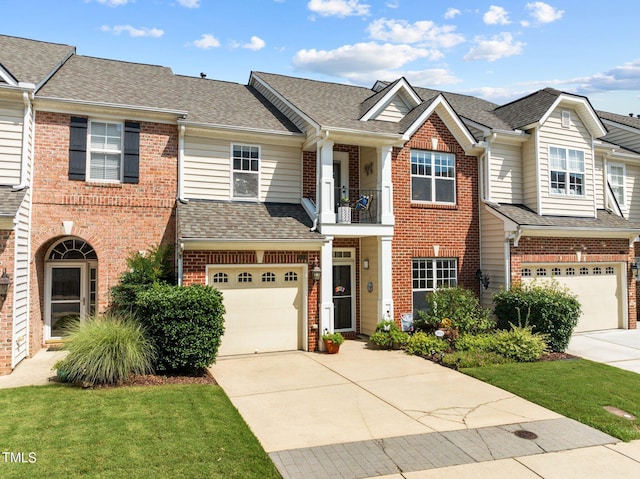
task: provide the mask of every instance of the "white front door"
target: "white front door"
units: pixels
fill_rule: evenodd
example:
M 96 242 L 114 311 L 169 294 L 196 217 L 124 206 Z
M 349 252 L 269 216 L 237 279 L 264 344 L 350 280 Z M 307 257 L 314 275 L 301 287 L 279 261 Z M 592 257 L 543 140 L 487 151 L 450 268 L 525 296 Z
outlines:
M 47 264 L 46 288 L 47 302 L 45 326 L 45 339 L 58 338 L 64 334 L 66 328 L 86 317 L 87 291 L 88 284 L 86 263 L 64 263 Z

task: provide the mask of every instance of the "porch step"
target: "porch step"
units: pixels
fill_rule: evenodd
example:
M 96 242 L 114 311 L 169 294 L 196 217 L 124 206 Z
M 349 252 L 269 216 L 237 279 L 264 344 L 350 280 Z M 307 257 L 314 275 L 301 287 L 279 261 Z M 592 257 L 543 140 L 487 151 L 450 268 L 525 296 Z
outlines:
M 51 339 L 49 340 L 45 340 L 44 345 L 48 350 L 52 350 L 53 351 L 63 349 L 65 341 L 62 339 Z

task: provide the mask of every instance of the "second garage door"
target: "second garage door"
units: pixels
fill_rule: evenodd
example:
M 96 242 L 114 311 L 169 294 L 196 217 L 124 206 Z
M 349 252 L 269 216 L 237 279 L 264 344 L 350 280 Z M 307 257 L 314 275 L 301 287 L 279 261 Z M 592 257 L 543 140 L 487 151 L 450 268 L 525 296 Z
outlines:
M 223 294 L 223 303 L 226 310 L 224 325 L 225 329 L 218 355 L 223 356 L 267 352 L 294 350 L 300 349 L 302 344 L 301 327 L 304 305 L 304 270 L 299 266 L 276 266 L 220 268 L 210 267 L 208 273 L 208 284 L 220 290 Z
M 566 286 L 578 297 L 582 307 L 582 314 L 574 331 L 579 332 L 619 328 L 624 326 L 623 320 L 624 312 L 623 301 L 625 297 L 620 268 L 620 264 L 573 264 L 569 265 L 555 264 L 523 264 L 522 277 L 525 282 L 535 279 L 539 282 L 553 278 L 561 285 Z

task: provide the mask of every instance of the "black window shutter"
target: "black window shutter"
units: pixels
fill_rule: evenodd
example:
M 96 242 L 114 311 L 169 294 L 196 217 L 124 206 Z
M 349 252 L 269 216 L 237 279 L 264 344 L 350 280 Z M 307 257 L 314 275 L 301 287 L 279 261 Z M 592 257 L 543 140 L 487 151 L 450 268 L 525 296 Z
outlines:
M 124 168 L 123 183 L 139 183 L 139 148 L 140 124 L 136 122 L 125 122 L 124 135 L 124 155 L 123 160 Z
M 87 148 L 87 118 L 71 117 L 70 122 L 69 162 L 69 180 L 77 180 L 84 181 L 86 176 Z

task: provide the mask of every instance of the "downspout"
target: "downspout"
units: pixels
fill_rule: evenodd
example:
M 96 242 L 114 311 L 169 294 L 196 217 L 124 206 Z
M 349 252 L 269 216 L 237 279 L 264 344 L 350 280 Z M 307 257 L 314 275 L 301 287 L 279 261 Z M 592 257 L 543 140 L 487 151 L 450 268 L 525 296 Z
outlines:
M 612 153 L 611 151 L 608 151 L 603 154 L 603 175 L 602 179 L 603 185 L 604 207 L 607 211 L 611 211 L 611 206 L 609 201 L 608 188 L 608 159 Z M 595 155 L 594 157 L 594 167 L 595 165 Z M 595 185 L 594 187 L 594 193 L 595 191 Z M 595 166 L 594 169 L 595 172 Z
M 178 201 L 185 203 L 188 201 L 184 197 L 184 190 L 183 186 L 184 178 L 184 142 L 185 130 L 186 128 L 184 124 L 180 124 L 179 127 L 178 152 L 178 189 L 177 193 Z
M 28 153 L 29 151 L 29 141 L 31 130 L 31 99 L 32 93 L 27 92 L 23 92 L 24 111 L 23 122 L 22 152 L 21 163 L 20 184 L 13 186 L 14 191 L 18 191 L 24 189 L 27 185 L 28 181 L 27 177 L 27 173 L 29 157 Z
M 496 139 L 497 135 L 496 133 L 492 133 L 490 137 L 487 139 L 486 158 L 484 173 L 486 185 L 486 189 L 485 196 L 486 201 L 493 202 L 492 198 L 491 189 L 491 143 Z

